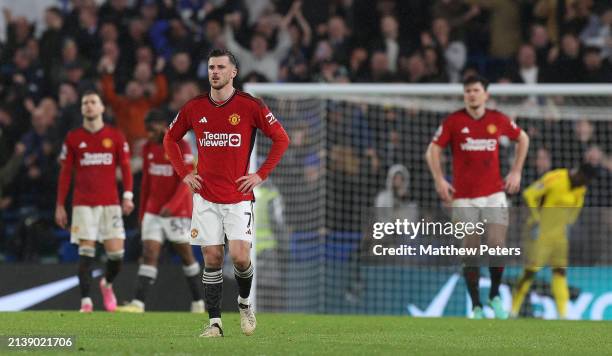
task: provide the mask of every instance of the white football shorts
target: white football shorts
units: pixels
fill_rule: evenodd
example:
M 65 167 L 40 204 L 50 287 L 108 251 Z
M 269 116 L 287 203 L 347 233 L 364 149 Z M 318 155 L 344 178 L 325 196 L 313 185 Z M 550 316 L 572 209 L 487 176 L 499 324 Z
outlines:
M 470 222 L 474 223 L 481 222 L 485 222 L 488 224 L 496 224 L 508 226 L 509 216 L 507 199 L 505 192 L 498 192 L 488 196 L 473 198 L 466 198 L 456 199 L 452 201 L 453 213 L 453 221 L 458 222 Z
M 122 216 L 121 206 L 117 205 L 111 205 L 107 206 L 74 206 L 72 212 L 71 237 L 71 243 L 79 244 L 79 240 L 86 240 L 102 242 L 109 239 L 125 239 L 125 231 Z
M 242 240 L 252 243 L 255 231 L 254 226 L 253 202 L 249 201 L 244 201 L 233 204 L 223 204 L 213 203 L 204 199 L 198 194 L 194 194 L 193 199 L 193 208 L 191 224 L 191 244 L 203 246 L 224 245 L 225 237 L 229 240 Z
M 148 240 L 156 241 L 162 243 L 167 239 L 173 243 L 189 243 L 190 231 L 190 219 L 185 217 L 163 217 L 159 215 L 149 213 L 145 213 L 143 219 L 141 233 L 143 241 Z

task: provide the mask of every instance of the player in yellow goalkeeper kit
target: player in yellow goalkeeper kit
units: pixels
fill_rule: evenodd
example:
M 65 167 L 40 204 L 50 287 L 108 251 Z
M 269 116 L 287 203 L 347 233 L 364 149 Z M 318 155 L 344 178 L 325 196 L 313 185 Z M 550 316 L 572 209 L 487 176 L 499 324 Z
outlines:
M 571 170 L 565 169 L 558 169 L 550 171 L 528 187 L 522 194 L 531 213 L 527 226 L 528 231 L 537 226 L 535 239 L 528 248 L 528 259 L 527 266 L 522 275 L 513 294 L 511 316 L 517 316 L 524 299 L 528 293 L 536 273 L 547 264 L 553 268 L 552 287 L 552 293 L 556 303 L 558 313 L 560 318 L 566 318 L 569 295 L 566 273 L 566 268 L 568 264 L 568 245 L 567 228 L 575 222 L 583 205 L 587 184 L 596 174 L 595 168 L 589 164 L 584 164 Z

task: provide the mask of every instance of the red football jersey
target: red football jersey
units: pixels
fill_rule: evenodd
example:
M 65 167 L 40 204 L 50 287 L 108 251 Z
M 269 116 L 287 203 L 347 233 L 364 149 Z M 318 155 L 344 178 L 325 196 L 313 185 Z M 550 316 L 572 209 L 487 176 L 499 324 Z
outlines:
M 143 173 L 141 187 L 139 216 L 141 220 L 145 212 L 153 214 L 159 214 L 160 210 L 165 207 L 170 210 L 171 216 L 176 217 L 191 217 L 192 209 L 192 199 L 189 188 L 175 172 L 166 154 L 162 145 L 149 140 L 144 146 L 142 151 L 143 163 Z M 183 155 L 183 160 L 187 169 L 193 170 L 193 163 L 194 159 L 189 145 L 186 141 L 182 140 L 178 142 Z
M 516 141 L 520 135 L 521 129 L 505 115 L 496 110 L 486 110 L 484 116 L 479 119 L 473 119 L 464 108 L 449 115 L 438 129 L 432 142 L 442 147 L 446 147 L 450 143 L 452 152 L 453 180 L 452 184 L 455 189 L 454 199 L 463 198 L 473 198 L 487 196 L 504 190 L 504 182 L 500 172 L 499 155 L 499 139 L 504 136 L 512 140 Z
M 57 205 L 64 205 L 70 187 L 73 167 L 75 170 L 75 181 L 73 199 L 73 205 L 98 206 L 119 204 L 116 171 L 117 165 L 121 167 L 124 189 L 126 191 L 132 191 L 132 179 L 129 160 L 129 147 L 122 133 L 114 127 L 106 126 L 94 133 L 88 131 L 82 127 L 70 131 L 67 135 L 63 144 L 60 159 L 62 166 L 59 179 L 57 199 Z
M 239 184 L 235 182 L 238 178 L 248 174 L 250 157 L 255 140 L 256 129 L 260 129 L 265 135 L 272 139 L 273 143 L 267 158 L 256 173 L 264 180 L 280 160 L 289 143 L 289 139 L 282 126 L 262 101 L 240 91 L 236 90 L 229 99 L 221 103 L 216 103 L 208 94 L 199 96 L 186 103 L 172 123 L 164 139 L 165 149 L 176 171 L 182 179 L 190 172 L 183 164 L 181 152 L 177 144 L 190 129 L 194 130 L 197 141 L 198 153 L 197 173 L 203 180 L 203 187 L 198 193 L 205 199 L 214 203 L 231 204 L 254 199 L 253 193 L 245 194 L 238 191 Z

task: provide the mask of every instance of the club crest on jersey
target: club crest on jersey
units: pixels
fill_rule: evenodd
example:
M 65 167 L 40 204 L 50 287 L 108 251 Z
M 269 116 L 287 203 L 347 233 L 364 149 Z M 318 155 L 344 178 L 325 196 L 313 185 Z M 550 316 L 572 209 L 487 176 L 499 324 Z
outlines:
M 103 147 L 108 149 L 112 147 L 113 146 L 113 142 L 110 138 L 106 138 L 102 140 L 102 145 Z
M 194 240 L 198 235 L 198 230 L 194 228 L 194 229 L 191 230 L 191 236 Z
M 489 134 L 495 134 L 497 131 L 497 127 L 493 124 L 489 124 L 486 129 Z
M 229 121 L 231 125 L 236 126 L 240 121 L 240 116 L 237 114 L 235 113 L 229 116 Z

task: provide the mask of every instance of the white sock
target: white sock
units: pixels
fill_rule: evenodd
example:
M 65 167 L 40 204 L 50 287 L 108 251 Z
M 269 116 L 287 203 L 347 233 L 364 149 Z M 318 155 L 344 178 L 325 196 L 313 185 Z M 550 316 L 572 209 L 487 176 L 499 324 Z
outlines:
M 137 299 L 133 299 L 131 303 L 136 306 L 140 307 L 140 308 L 144 309 L 145 305 L 144 302 L 141 301 Z
M 222 327 L 222 323 L 221 318 L 211 318 L 209 324 L 209 325 L 213 326 L 212 325 L 216 323 L 217 324 L 221 327 Z
M 90 297 L 86 297 L 81 299 L 81 305 L 90 304 L 88 305 L 93 305 L 93 303 Z
M 242 298 L 239 294 L 238 299 L 238 303 L 241 304 L 246 305 L 250 305 L 250 301 L 249 298 Z

